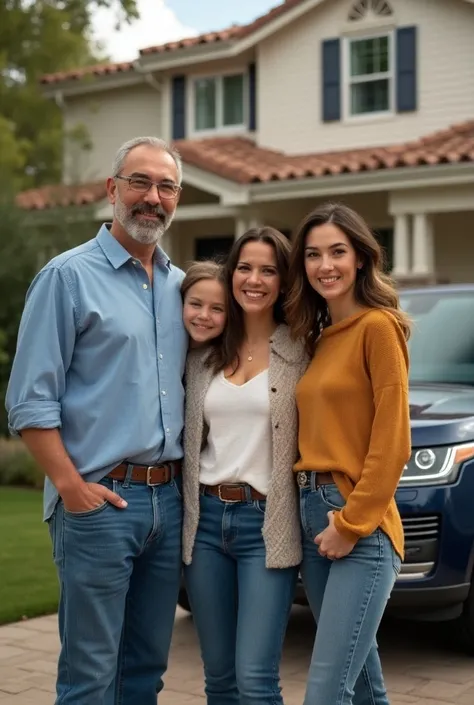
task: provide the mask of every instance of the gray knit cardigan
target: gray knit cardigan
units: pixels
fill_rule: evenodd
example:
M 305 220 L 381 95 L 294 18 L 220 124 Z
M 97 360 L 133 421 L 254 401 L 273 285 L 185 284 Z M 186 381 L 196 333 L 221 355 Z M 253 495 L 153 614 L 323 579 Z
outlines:
M 279 325 L 270 340 L 269 390 L 272 436 L 273 468 L 267 497 L 263 533 L 266 550 L 266 568 L 282 568 L 299 565 L 302 558 L 301 538 L 296 486 L 293 470 L 293 466 L 297 458 L 297 413 L 294 388 L 309 364 L 302 342 L 292 342 L 287 325 Z M 205 349 L 189 352 L 186 370 L 186 411 L 185 416 L 183 490 L 184 499 L 183 558 L 185 564 L 190 564 L 199 520 L 200 495 L 199 490 L 200 452 L 206 442 L 207 428 L 204 419 L 204 400 L 214 372 L 204 363 L 209 353 Z

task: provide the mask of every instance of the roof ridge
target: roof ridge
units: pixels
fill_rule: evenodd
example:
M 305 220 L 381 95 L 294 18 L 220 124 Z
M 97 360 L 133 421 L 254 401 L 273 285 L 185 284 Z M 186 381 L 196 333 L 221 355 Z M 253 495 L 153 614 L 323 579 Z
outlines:
M 139 50 L 137 60 L 142 56 L 157 53 L 164 53 L 183 49 L 201 44 L 208 44 L 242 38 L 248 36 L 262 27 L 306 0 L 284 0 L 250 22 L 242 25 L 234 24 L 220 30 L 202 33 L 196 36 L 187 37 L 157 45 L 146 47 Z M 91 74 L 101 75 L 133 69 L 135 62 L 118 62 L 98 65 L 95 70 L 91 68 L 76 69 L 48 74 L 41 77 L 40 83 L 45 84 L 57 83 L 69 79 L 79 79 L 83 76 Z M 117 68 L 123 65 L 129 68 Z

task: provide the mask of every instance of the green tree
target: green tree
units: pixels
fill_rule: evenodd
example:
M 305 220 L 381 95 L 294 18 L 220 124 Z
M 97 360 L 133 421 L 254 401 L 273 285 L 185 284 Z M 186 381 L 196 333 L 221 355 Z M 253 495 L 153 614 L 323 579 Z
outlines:
M 12 191 L 58 181 L 60 177 L 63 138 L 61 112 L 52 100 L 45 100 L 42 95 L 39 80 L 42 75 L 70 69 L 106 60 L 100 47 L 91 42 L 91 16 L 97 7 L 106 7 L 116 13 L 117 25 L 137 17 L 136 0 L 0 0 L 0 188 Z
M 27 289 L 36 274 L 43 265 L 58 253 L 73 247 L 90 238 L 96 229 L 91 209 L 86 206 L 79 208 L 62 208 L 52 211 L 31 214 L 16 208 L 9 202 L 0 200 L 0 365 L 0 436 L 7 434 L 7 418 L 3 403 L 10 373 L 11 364 L 15 353 L 17 334 Z

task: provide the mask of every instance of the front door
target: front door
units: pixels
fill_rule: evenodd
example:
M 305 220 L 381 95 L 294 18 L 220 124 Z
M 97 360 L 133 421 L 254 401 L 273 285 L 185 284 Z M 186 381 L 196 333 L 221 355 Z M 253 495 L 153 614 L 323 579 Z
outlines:
M 217 236 L 219 237 L 197 238 L 195 241 L 195 260 L 204 260 L 211 259 L 221 261 L 225 261 L 226 258 L 234 242 L 234 237 L 230 236 Z

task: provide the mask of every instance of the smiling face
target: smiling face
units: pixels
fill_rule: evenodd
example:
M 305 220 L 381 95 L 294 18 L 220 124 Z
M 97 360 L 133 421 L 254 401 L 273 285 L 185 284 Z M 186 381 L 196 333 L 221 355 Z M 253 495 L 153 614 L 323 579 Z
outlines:
M 332 223 L 326 223 L 312 228 L 306 237 L 305 252 L 305 269 L 308 280 L 313 289 L 318 293 L 330 304 L 335 301 L 346 300 L 350 302 L 356 301 L 354 291 L 358 267 L 361 265 L 355 249 L 349 239 L 340 228 Z
M 265 242 L 257 241 L 248 241 L 240 250 L 237 264 L 232 277 L 232 291 L 235 299 L 245 313 L 253 315 L 273 311 L 273 307 L 279 296 L 281 284 L 281 279 L 278 271 L 276 254 L 273 246 Z
M 183 319 L 185 327 L 191 338 L 196 343 L 203 344 L 218 337 L 223 331 L 226 323 L 226 307 L 224 285 L 215 279 L 202 279 L 191 286 L 185 294 L 183 308 Z
M 150 245 L 157 244 L 170 225 L 174 216 L 179 196 L 168 199 L 162 198 L 154 184 L 145 194 L 132 189 L 126 180 L 110 178 L 107 183 L 107 188 L 109 201 L 114 205 L 114 219 L 121 227 L 125 233 L 141 244 Z M 147 179 L 160 184 L 173 184 L 178 185 L 178 172 L 176 164 L 172 156 L 163 150 L 151 145 L 144 144 L 133 148 L 126 156 L 119 177 L 132 177 L 139 180 Z

